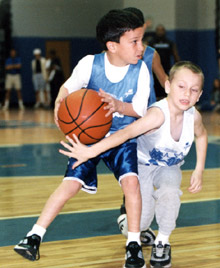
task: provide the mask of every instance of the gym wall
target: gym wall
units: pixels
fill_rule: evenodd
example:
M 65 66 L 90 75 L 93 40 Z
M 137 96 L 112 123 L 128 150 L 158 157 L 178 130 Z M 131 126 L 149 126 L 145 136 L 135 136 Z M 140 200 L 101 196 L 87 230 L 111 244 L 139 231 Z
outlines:
M 18 51 L 23 63 L 22 71 L 23 93 L 25 103 L 34 103 L 34 94 L 32 82 L 31 63 L 33 56 L 33 49 L 37 47 L 41 49 L 45 57 L 45 45 L 47 40 L 68 40 L 71 44 L 71 70 L 77 63 L 79 59 L 88 54 L 99 53 L 101 49 L 95 38 L 95 30 L 98 20 L 110 9 L 134 6 L 141 9 L 146 17 L 151 18 L 153 22 L 153 28 L 160 23 L 164 24 L 167 30 L 167 36 L 171 39 L 176 42 L 180 56 L 182 60 L 191 60 L 200 65 L 205 73 L 205 91 L 203 98 L 209 97 L 213 80 L 218 75 L 217 59 L 215 45 L 215 0 L 128 0 L 27 0 L 11 0 L 12 28 L 12 44 Z

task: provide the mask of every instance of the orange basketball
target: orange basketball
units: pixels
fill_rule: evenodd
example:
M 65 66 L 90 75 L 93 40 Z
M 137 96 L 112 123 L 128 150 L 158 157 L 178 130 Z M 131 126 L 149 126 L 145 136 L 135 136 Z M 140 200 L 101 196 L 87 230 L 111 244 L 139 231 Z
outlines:
M 108 132 L 111 126 L 112 122 L 112 115 L 105 117 L 107 110 L 104 110 L 104 108 L 107 104 L 101 101 L 101 98 L 95 90 L 87 89 L 81 89 L 74 92 L 69 95 L 62 101 L 58 111 L 58 120 L 60 128 L 64 134 L 72 138 L 72 134 L 76 135 L 82 143 L 86 144 L 90 144 L 95 143 L 104 137 Z

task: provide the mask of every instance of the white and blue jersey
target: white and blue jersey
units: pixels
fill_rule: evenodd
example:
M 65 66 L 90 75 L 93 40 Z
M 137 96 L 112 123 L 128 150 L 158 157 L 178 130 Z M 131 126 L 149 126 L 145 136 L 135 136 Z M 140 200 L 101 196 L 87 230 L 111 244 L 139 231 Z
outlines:
M 137 91 L 137 85 L 140 69 L 143 62 L 139 60 L 136 65 L 130 65 L 127 72 L 124 77 L 121 81 L 117 83 L 113 83 L 106 77 L 104 65 L 104 53 L 95 55 L 91 76 L 87 88 L 96 90 L 97 92 L 101 88 L 107 93 L 108 93 L 114 98 L 127 103 L 132 103 L 132 100 Z M 125 127 L 137 119 L 138 118 L 119 114 L 120 113 L 114 113 L 112 123 L 110 130 L 110 134 L 114 132 Z
M 120 67 L 114 66 L 109 63 L 106 53 L 102 53 L 94 56 L 87 56 L 80 62 L 73 72 L 70 78 L 65 82 L 64 87 L 66 87 L 70 93 L 80 88 L 84 87 L 98 91 L 101 87 L 106 92 L 115 98 L 124 102 L 132 103 L 131 104 L 138 115 L 143 116 L 146 111 L 149 94 L 149 73 L 145 63 L 140 60 L 137 64 Z M 127 176 L 137 176 L 137 144 L 134 138 L 133 142 L 127 142 L 100 155 L 94 158 L 90 159 L 73 170 L 72 166 L 75 161 L 73 158 L 69 158 L 69 160 L 64 180 L 78 180 L 82 185 L 82 190 L 91 193 L 96 193 L 97 189 L 97 174 L 96 167 L 101 158 L 106 165 L 114 174 L 117 180 L 120 182 L 120 180 Z M 123 115 L 118 113 L 113 113 L 113 122 L 109 132 L 112 133 L 123 128 L 135 120 L 136 118 Z
M 175 141 L 172 137 L 170 131 L 170 113 L 167 100 L 164 99 L 152 105 L 152 107 L 159 107 L 164 114 L 165 120 L 162 126 L 154 132 L 145 134 L 137 138 L 138 150 L 138 162 L 145 165 L 168 166 L 179 165 L 183 164 L 183 158 L 187 155 L 194 140 L 194 120 L 195 108 L 193 107 L 188 110 L 184 112 L 184 115 L 182 131 L 179 141 Z

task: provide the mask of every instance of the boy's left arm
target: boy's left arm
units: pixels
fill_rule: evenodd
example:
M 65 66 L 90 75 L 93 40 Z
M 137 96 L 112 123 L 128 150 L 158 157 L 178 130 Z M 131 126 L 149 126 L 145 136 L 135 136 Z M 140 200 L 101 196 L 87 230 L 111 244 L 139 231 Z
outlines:
M 127 103 L 116 99 L 101 89 L 99 89 L 99 94 L 101 98 L 102 102 L 106 102 L 107 104 L 104 108 L 106 111 L 107 109 L 106 117 L 111 114 L 115 112 L 117 112 L 124 115 L 135 117 L 139 118 L 140 116 L 134 111 L 132 103 Z
M 195 135 L 196 153 L 197 160 L 195 169 L 192 174 L 190 183 L 190 187 L 188 188 L 189 192 L 194 193 L 195 193 L 199 192 L 202 188 L 202 179 L 203 173 L 205 166 L 206 155 L 207 151 L 208 141 L 207 136 L 207 132 L 203 124 L 201 114 L 196 110 L 195 114 L 194 131 Z

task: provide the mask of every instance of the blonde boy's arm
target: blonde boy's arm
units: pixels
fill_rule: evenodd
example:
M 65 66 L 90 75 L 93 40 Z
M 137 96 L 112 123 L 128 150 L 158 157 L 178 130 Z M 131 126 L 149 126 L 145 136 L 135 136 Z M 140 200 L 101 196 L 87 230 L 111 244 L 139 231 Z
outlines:
M 72 157 L 77 159 L 73 167 L 74 168 L 91 158 L 95 157 L 100 154 L 112 148 L 116 147 L 130 139 L 134 138 L 144 133 L 158 128 L 163 124 L 164 120 L 164 115 L 162 111 L 158 108 L 151 108 L 144 117 L 141 118 L 129 125 L 125 128 L 116 132 L 108 137 L 103 139 L 97 143 L 89 147 L 80 143 L 77 137 L 73 136 L 74 139 L 67 138 L 70 143 L 70 145 L 65 142 L 61 141 L 61 144 L 69 151 L 59 150 L 59 152 L 69 157 Z
M 201 171 L 203 171 L 205 168 L 205 164 L 207 151 L 208 141 L 208 137 L 207 132 L 203 124 L 201 115 L 196 109 L 195 120 L 195 130 L 194 130 L 196 141 L 195 139 L 196 145 L 196 154 L 197 158 L 196 167 L 195 169 Z
M 163 124 L 164 120 L 164 115 L 162 111 L 158 108 L 151 108 L 144 117 L 139 118 L 138 120 L 129 125 L 125 128 L 118 131 L 108 137 L 103 139 L 100 141 L 89 147 L 81 143 L 76 136 L 73 136 L 73 139 L 66 137 L 70 144 L 71 145 L 61 140 L 61 144 L 69 151 L 59 150 L 60 153 L 69 157 L 72 157 L 77 159 L 73 167 L 74 168 L 78 166 L 89 159 L 95 157 L 100 154 L 125 142 L 130 139 L 134 138 L 149 131 L 159 128 Z
M 196 110 L 195 115 L 194 131 L 195 135 L 196 153 L 197 160 L 195 169 L 192 174 L 191 179 L 190 186 L 188 190 L 193 193 L 199 192 L 202 188 L 202 178 L 203 172 L 205 168 L 205 165 L 207 150 L 208 143 L 207 132 L 203 124 L 201 114 Z

